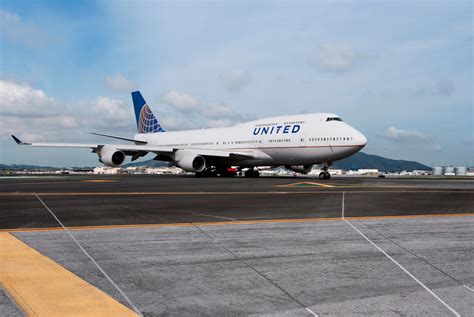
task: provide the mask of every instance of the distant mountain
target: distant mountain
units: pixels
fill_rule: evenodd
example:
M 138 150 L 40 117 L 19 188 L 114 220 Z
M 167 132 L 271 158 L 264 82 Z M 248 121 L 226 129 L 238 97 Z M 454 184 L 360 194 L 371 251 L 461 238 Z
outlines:
M 414 161 L 400 160 L 394 160 L 375 155 L 366 154 L 362 152 L 359 152 L 345 159 L 333 163 L 333 168 L 340 168 L 346 170 L 369 169 L 377 169 L 380 171 L 393 172 L 420 170 L 431 170 L 431 167 L 422 164 Z M 61 168 L 46 166 L 41 166 L 18 164 L 8 165 L 0 164 L 0 169 L 31 170 L 57 170 Z M 124 167 L 144 166 L 147 167 L 162 167 L 167 166 L 167 162 L 152 160 L 146 160 L 148 161 L 131 162 L 133 163 L 124 164 Z M 84 169 L 84 167 L 75 167 L 72 169 Z M 87 168 L 91 169 L 94 167 L 89 167 Z
M 376 155 L 372 155 L 361 152 L 359 152 L 345 159 L 338 161 L 334 162 L 334 167 L 338 167 L 345 170 L 370 169 L 378 169 L 379 171 L 392 172 L 410 171 L 417 170 L 431 170 L 431 167 L 422 164 L 414 161 L 400 160 L 395 160 L 386 158 Z
M 77 170 L 80 169 L 92 169 L 95 167 L 62 167 L 42 166 L 35 165 L 21 164 L 13 164 L 9 165 L 5 164 L 0 164 L 0 170 L 4 169 L 13 170 L 40 170 L 45 171 L 50 170 L 71 169 Z
M 4 169 L 23 170 L 49 170 L 58 169 L 53 167 L 47 166 L 40 166 L 24 164 L 11 164 L 13 165 L 0 164 L 0 169 Z

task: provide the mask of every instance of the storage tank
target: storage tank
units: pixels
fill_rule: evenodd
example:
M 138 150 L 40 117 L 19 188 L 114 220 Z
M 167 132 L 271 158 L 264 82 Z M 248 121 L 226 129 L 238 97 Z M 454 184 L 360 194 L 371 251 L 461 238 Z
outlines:
M 445 166 L 444 169 L 444 175 L 449 176 L 451 176 L 455 175 L 454 171 L 455 173 L 454 167 L 450 166 Z
M 443 168 L 441 167 L 434 167 L 433 170 L 433 176 L 441 176 L 443 173 Z
M 459 176 L 466 176 L 467 172 L 467 168 L 465 167 L 456 167 L 456 175 Z

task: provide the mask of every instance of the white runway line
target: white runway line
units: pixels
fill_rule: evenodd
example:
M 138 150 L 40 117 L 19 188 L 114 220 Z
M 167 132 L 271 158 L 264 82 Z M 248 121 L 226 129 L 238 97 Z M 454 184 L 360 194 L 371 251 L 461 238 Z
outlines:
M 463 287 L 464 287 L 469 290 L 469 291 L 474 292 L 474 289 L 471 288 L 466 285 L 463 285 Z
M 456 316 L 462 316 L 445 302 L 430 289 L 419 280 L 399 263 L 382 249 L 368 238 L 360 231 L 348 221 L 345 218 L 344 221 L 348 224 L 357 232 L 371 244 L 387 257 L 394 263 L 399 267 L 426 290 L 434 297 L 453 313 Z
M 345 192 L 341 193 L 343 194 L 342 197 L 342 219 L 346 218 L 344 217 L 345 207 Z
M 315 317 L 317 317 L 319 316 L 307 307 L 305 309 Z
M 100 266 L 93 258 L 83 247 L 79 242 L 59 219 L 43 201 L 35 192 L 34 194 L 43 205 L 61 226 L 64 230 L 76 244 L 98 269 L 107 279 L 117 290 L 131 307 L 139 316 L 144 317 L 140 311 L 133 303 L 120 287 L 113 281 L 110 277 Z
M 444 301 L 430 289 L 405 268 L 398 262 L 371 240 L 359 230 L 351 223 L 343 217 L 344 221 L 350 226 L 365 239 L 383 254 L 399 267 L 426 290 L 441 303 L 452 312 L 455 316 L 460 317 L 461 315 Z M 342 210 L 344 213 L 344 201 L 345 196 L 343 191 Z M 464 284 L 463 286 L 467 288 Z

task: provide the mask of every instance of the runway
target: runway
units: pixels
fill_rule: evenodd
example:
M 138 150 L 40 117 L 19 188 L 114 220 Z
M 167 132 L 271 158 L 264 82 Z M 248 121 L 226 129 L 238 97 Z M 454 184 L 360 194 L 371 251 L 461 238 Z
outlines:
M 98 310 L 87 315 L 98 315 L 111 309 L 133 315 L 272 315 L 295 316 L 398 315 L 473 315 L 473 303 L 474 179 L 419 179 L 335 178 L 327 182 L 305 177 L 259 178 L 202 178 L 171 176 L 107 176 L 69 176 L 29 178 L 0 178 L 0 242 L 14 251 L 0 253 L 0 314 L 19 315 L 23 312 L 59 317 L 72 304 Z M 110 306 L 102 307 L 95 302 L 96 296 L 84 296 L 84 301 L 69 300 L 54 294 L 87 292 L 89 286 L 92 294 L 103 292 Z M 42 277 L 51 275 L 68 276 L 51 288 L 43 288 Z M 69 229 L 69 235 L 61 226 L 58 220 Z
M 345 212 L 347 217 L 439 214 L 461 214 L 474 212 L 474 180 L 384 179 L 358 178 L 335 179 L 326 181 L 304 178 L 261 178 L 257 179 L 235 178 L 204 178 L 165 176 L 130 176 L 68 177 L 0 179 L 0 229 L 58 227 L 57 222 L 45 213 L 34 193 L 38 194 L 66 225 L 70 227 L 141 224 L 156 224 L 223 221 L 320 218 L 337 218 L 341 216 L 342 192 L 345 192 Z

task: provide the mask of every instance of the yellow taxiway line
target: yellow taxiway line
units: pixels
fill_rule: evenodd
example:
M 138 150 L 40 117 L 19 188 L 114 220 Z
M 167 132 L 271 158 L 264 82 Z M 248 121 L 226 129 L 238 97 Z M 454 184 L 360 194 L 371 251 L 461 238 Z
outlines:
M 105 293 L 14 237 L 8 233 L 4 232 L 0 234 L 0 284 L 12 297 L 28 316 L 137 316 L 137 314 Z
M 239 225 L 271 224 L 272 223 L 302 223 L 309 222 L 332 221 L 340 221 L 345 219 L 350 220 L 370 220 L 393 219 L 410 219 L 425 218 L 448 217 L 453 217 L 474 216 L 474 212 L 470 213 L 454 214 L 438 214 L 416 215 L 405 215 L 383 216 L 365 216 L 347 217 L 343 218 L 339 217 L 321 218 L 298 218 L 255 220 L 216 221 L 212 222 L 192 222 L 176 223 L 154 224 L 134 224 L 112 225 L 84 226 L 67 226 L 68 230 L 89 230 L 112 229 L 154 228 L 184 227 L 203 226 Z M 18 232 L 41 231 L 53 231 L 64 230 L 60 227 L 47 227 L 43 228 L 26 228 L 0 229 L 0 233 L 5 232 Z

